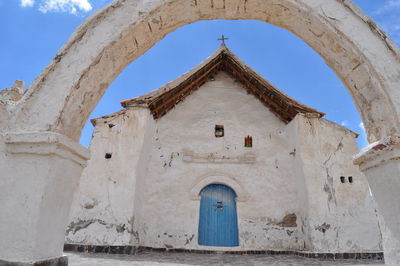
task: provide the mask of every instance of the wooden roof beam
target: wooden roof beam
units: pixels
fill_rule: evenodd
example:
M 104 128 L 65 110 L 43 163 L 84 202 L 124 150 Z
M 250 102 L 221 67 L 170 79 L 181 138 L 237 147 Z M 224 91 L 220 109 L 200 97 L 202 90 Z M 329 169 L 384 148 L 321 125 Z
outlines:
M 204 73 L 199 77 L 189 84 L 184 87 L 180 90 L 179 89 L 179 94 L 176 94 L 176 96 L 171 97 L 167 100 L 162 103 L 162 104 L 155 107 L 155 111 L 157 112 L 157 110 L 161 109 L 163 106 L 168 105 L 174 102 L 178 96 L 184 94 L 187 92 L 192 89 L 193 89 L 193 83 L 198 84 L 201 80 L 202 79 L 207 78 L 207 75 L 211 73 L 214 69 L 218 67 L 220 63 L 217 63 L 217 64 L 213 66 Z

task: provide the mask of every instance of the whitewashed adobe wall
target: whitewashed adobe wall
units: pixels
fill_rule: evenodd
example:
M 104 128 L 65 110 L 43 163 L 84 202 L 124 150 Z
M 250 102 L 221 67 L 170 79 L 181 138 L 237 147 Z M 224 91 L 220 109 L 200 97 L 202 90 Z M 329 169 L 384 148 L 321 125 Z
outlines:
M 267 109 L 254 97 L 224 73 L 219 73 L 213 81 L 208 82 L 190 96 L 173 110 L 157 121 L 157 130 L 152 147 L 152 155 L 143 187 L 138 189 L 144 192 L 143 203 L 138 211 L 140 244 L 144 246 L 205 249 L 197 244 L 199 213 L 199 200 L 193 200 L 192 188 L 204 178 L 214 176 L 216 182 L 229 178 L 240 184 L 245 195 L 243 201 L 238 201 L 239 241 L 241 249 L 296 249 L 302 245 L 295 224 L 286 228 L 278 225 L 286 215 L 296 213 L 298 209 L 296 202 L 296 188 L 292 171 L 292 158 L 289 154 L 285 129 L 286 125 Z M 215 125 L 223 125 L 225 133 L 223 138 L 215 138 Z M 244 148 L 244 138 L 247 134 L 253 137 L 253 148 Z M 256 162 L 246 164 L 242 156 L 254 157 Z M 231 158 L 225 163 L 220 162 L 222 157 Z M 153 219 L 158 215 L 163 219 Z
M 137 179 L 136 175 L 140 166 L 144 165 L 144 159 L 146 155 L 146 151 L 144 147 L 145 133 L 152 130 L 147 128 L 150 120 L 154 123 L 147 109 L 128 110 L 104 119 L 99 119 L 93 133 L 92 141 L 90 146 L 91 158 L 82 175 L 79 190 L 75 195 L 71 210 L 71 220 L 67 228 L 67 242 L 89 243 L 97 245 L 138 245 L 133 231 L 135 198 Z M 110 159 L 105 158 L 106 154 L 111 155 Z
M 103 245 L 135 245 L 166 248 L 210 249 L 197 244 L 199 212 L 199 201 L 197 195 L 202 186 L 211 182 L 224 183 L 236 189 L 239 226 L 240 247 L 223 249 L 250 250 L 264 250 L 268 249 L 287 250 L 308 249 L 314 251 L 343 252 L 381 251 L 381 238 L 369 190 L 364 177 L 351 162 L 351 157 L 357 150 L 353 133 L 325 120 L 297 116 L 288 126 L 282 122 L 255 98 L 224 73 L 220 73 L 211 81 L 204 85 L 163 117 L 156 121 L 151 118 L 148 110 L 140 108 L 110 117 L 97 119 L 91 147 L 92 157 L 82 177 L 80 190 L 75 199 L 66 238 L 68 243 Z M 221 138 L 214 137 L 214 126 L 224 124 L 225 136 Z M 244 138 L 247 134 L 253 136 L 253 148 L 244 148 Z M 340 175 L 353 176 L 355 181 L 351 184 L 340 182 Z M 108 152 L 112 152 L 112 158 L 107 160 L 103 157 Z M 296 215 L 296 222 L 285 219 L 292 215 Z M 325 171 L 327 163 L 330 173 L 328 178 Z M 307 126 L 313 122 L 312 134 Z M 335 153 L 340 140 L 340 149 Z M 371 232 L 366 236 L 363 231 Z
M 289 124 L 293 133 L 291 146 L 296 153 L 296 177 L 299 187 L 299 201 L 304 207 L 301 217 L 302 230 L 305 234 L 305 247 L 310 250 L 319 251 L 351 252 L 370 251 L 377 251 L 382 250 L 382 241 L 381 230 L 377 217 L 377 211 L 365 177 L 358 167 L 352 164 L 352 156 L 358 152 L 357 146 L 354 138 L 355 134 L 327 120 L 310 117 L 300 114 Z M 340 180 L 344 176 L 344 183 Z M 353 182 L 348 181 L 350 176 Z

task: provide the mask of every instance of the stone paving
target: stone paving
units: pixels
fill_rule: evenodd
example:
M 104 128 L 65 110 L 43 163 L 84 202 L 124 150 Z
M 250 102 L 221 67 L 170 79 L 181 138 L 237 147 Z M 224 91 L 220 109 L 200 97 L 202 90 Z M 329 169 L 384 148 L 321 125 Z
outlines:
M 94 266 L 128 266 L 136 265 L 145 266 L 162 265 L 171 266 L 186 265 L 190 266 L 195 265 L 228 265 L 251 266 L 261 265 L 282 266 L 298 266 L 302 265 L 311 266 L 335 266 L 340 265 L 355 266 L 376 265 L 382 266 L 385 264 L 381 261 L 365 260 L 336 260 L 332 261 L 304 258 L 292 255 L 238 255 L 216 254 L 203 254 L 183 253 L 146 251 L 134 256 L 130 255 L 93 254 L 91 253 L 77 253 L 67 252 L 64 254 L 68 256 L 70 266 L 85 266 L 89 265 Z

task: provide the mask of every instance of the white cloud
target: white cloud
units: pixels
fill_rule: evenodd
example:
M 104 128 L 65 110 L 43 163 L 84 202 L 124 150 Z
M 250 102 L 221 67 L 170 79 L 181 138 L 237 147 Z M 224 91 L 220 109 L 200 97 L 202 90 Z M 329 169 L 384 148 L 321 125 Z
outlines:
M 89 0 L 39 0 L 40 3 L 38 8 L 40 12 L 45 14 L 49 12 L 63 12 L 72 14 L 76 15 L 79 12 L 88 12 L 93 9 L 92 5 Z M 36 0 L 19 0 L 21 7 L 33 7 Z
M 20 3 L 22 7 L 31 7 L 33 6 L 35 1 L 33 0 L 20 0 Z
M 43 0 L 39 7 L 39 11 L 43 13 L 54 12 L 64 12 L 72 14 L 77 14 L 79 11 L 83 12 L 87 12 L 91 11 L 93 7 L 92 7 L 91 3 L 87 0 Z
M 359 127 L 361 130 L 359 138 L 360 138 L 358 142 L 359 143 L 359 147 L 361 148 L 365 147 L 369 144 L 368 142 L 366 133 L 364 124 L 365 123 L 361 122 L 359 123 Z
M 346 127 L 348 126 L 348 122 L 349 121 L 345 120 L 341 122 L 341 126 Z
M 381 7 L 376 10 L 373 14 L 375 19 L 397 44 L 400 44 L 400 0 L 387 0 L 381 2 Z
M 363 122 L 360 122 L 359 126 L 362 131 L 365 132 L 365 127 Z
M 385 2 L 384 2 L 383 6 L 379 8 L 376 12 L 378 14 L 383 14 L 385 13 L 394 11 L 394 9 L 400 9 L 400 0 L 389 0 Z

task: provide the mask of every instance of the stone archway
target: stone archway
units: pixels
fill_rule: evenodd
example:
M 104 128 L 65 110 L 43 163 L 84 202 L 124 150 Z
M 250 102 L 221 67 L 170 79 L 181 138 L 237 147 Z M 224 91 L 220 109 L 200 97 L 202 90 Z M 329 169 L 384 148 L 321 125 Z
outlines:
M 22 226 L 26 231 L 35 228 L 30 240 L 18 239 L 17 235 L 8 233 L 0 242 L 0 259 L 23 261 L 45 259 L 61 255 L 63 225 L 74 187 L 72 186 L 64 192 L 65 204 L 58 208 L 58 213 L 46 213 L 46 202 L 57 198 L 54 192 L 60 184 L 67 184 L 70 177 L 67 172 L 72 170 L 75 182 L 79 176 L 79 167 L 87 156 L 75 144 L 88 117 L 107 88 L 123 69 L 167 34 L 179 27 L 200 20 L 223 19 L 253 19 L 263 21 L 291 31 L 318 52 L 346 86 L 352 96 L 364 122 L 370 143 L 384 139 L 374 146 L 356 161 L 361 164 L 386 154 L 386 150 L 394 151 L 400 141 L 396 138 L 382 139 L 399 133 L 400 122 L 400 51 L 377 25 L 348 0 L 190 0 L 143 0 L 133 1 L 117 0 L 110 5 L 89 18 L 74 34 L 49 65 L 35 81 L 17 104 L 0 103 L 0 128 L 1 132 L 0 149 L 6 151 L 0 157 L 0 165 L 8 175 L 2 182 L 1 190 L 21 190 L 12 180 L 25 180 L 24 172 L 43 177 L 37 185 L 42 189 L 35 194 L 51 195 L 56 198 L 38 198 L 41 208 L 32 211 L 38 222 L 31 225 L 22 224 L 23 215 L 15 214 L 13 218 L 0 220 L 3 225 L 9 225 L 13 232 Z M 400 220 L 399 215 L 390 213 L 400 213 L 400 205 L 385 205 L 386 196 L 379 182 L 372 182 L 372 188 L 389 229 L 394 237 L 400 238 L 400 231 L 393 230 Z M 369 180 L 376 180 L 378 174 L 368 169 L 380 167 L 393 167 L 386 180 L 395 187 L 400 185 L 395 174 L 399 164 L 392 160 L 398 156 L 393 152 L 384 160 L 377 160 L 373 167 L 364 168 Z M 12 207 L 22 211 L 30 205 L 19 204 L 34 191 L 28 190 L 2 199 L 6 206 L 1 211 L 0 217 L 10 216 Z M 50 236 L 43 237 L 41 230 L 49 229 L 40 222 L 54 225 Z M 34 160 L 40 160 L 40 170 L 31 166 Z M 52 215 L 58 217 L 53 224 L 47 221 Z M 56 162 L 46 161 L 45 156 L 49 156 Z M 14 243 L 13 248 L 8 245 L 9 241 Z M 382 166 L 383 161 L 392 163 Z M 57 172 L 59 179 L 53 179 Z

